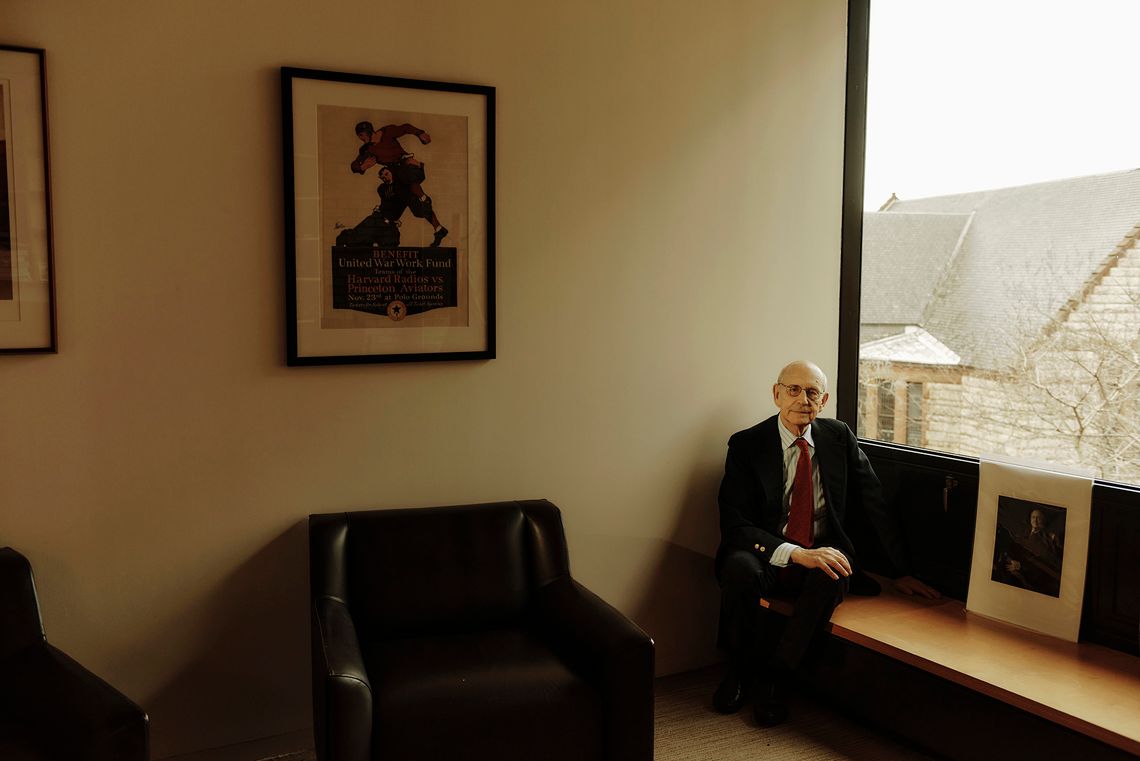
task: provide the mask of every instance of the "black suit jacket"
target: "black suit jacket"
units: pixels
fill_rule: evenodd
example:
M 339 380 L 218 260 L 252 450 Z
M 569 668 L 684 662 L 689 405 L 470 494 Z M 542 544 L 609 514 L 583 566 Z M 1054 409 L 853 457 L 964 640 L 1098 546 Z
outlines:
M 719 493 L 721 540 L 715 561 L 718 576 L 725 557 L 735 549 L 756 553 L 765 563 L 785 540 L 780 533 L 784 484 L 783 461 L 778 416 L 774 415 L 751 428 L 736 433 L 730 438 L 724 476 Z M 896 523 L 886 509 L 879 480 L 853 434 L 845 423 L 832 419 L 818 418 L 810 425 L 827 508 L 828 524 L 825 544 L 841 550 L 855 566 L 858 562 L 847 528 L 849 517 L 860 510 L 867 517 L 897 571 L 905 572 L 905 560 Z

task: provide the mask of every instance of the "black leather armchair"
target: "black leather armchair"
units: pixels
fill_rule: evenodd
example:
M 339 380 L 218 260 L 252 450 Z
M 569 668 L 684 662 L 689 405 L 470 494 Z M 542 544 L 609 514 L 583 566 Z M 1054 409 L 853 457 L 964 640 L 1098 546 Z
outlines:
M 141 708 L 58 649 L 47 643 L 42 624 L 31 567 L 25 557 L 9 547 L 0 549 L 0 669 L 0 758 L 8 761 L 145 761 L 149 758 L 148 717 Z
M 555 505 L 543 500 L 434 508 L 372 511 L 310 516 L 314 726 L 319 761 L 533 760 L 554 761 L 651 761 L 653 753 L 653 642 L 640 628 L 571 578 L 560 514 Z

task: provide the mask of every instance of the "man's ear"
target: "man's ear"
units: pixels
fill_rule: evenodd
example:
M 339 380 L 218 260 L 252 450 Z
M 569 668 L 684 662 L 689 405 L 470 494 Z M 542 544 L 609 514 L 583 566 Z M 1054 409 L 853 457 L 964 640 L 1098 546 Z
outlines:
M 829 393 L 825 392 L 821 398 L 819 408 L 822 411 L 826 404 L 829 399 Z
M 779 383 L 775 383 L 772 388 L 773 401 L 776 406 L 779 406 L 778 396 L 779 392 Z

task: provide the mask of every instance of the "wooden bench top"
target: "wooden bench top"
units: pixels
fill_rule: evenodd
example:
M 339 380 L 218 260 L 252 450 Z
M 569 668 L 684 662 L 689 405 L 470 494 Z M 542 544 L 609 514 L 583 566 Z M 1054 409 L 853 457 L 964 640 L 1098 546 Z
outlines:
M 909 597 L 895 592 L 889 581 L 883 581 L 883 593 L 876 597 L 848 596 L 832 617 L 830 633 L 1134 754 L 1140 756 L 1140 658 L 1091 643 L 1073 644 L 966 612 L 963 602 L 949 599 L 933 600 Z M 786 615 L 791 610 L 786 602 L 763 600 L 763 605 Z

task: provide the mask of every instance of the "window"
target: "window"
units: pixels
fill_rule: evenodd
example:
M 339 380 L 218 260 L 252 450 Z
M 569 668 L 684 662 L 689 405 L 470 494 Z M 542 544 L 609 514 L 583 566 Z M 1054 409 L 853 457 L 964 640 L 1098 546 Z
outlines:
M 1126 0 L 1092 0 L 1080 5 L 992 0 L 851 0 L 846 141 L 839 417 L 856 421 L 859 436 L 970 456 L 996 454 L 1092 469 L 1099 478 L 1140 484 L 1140 348 L 1140 143 L 1140 100 L 1133 98 L 1135 70 L 1128 30 L 1140 28 L 1140 4 Z
M 888 381 L 881 381 L 877 387 L 878 404 L 877 409 L 877 437 L 883 441 L 895 441 L 895 398 L 893 384 Z
M 866 382 L 860 377 L 857 383 L 857 418 L 859 422 L 858 429 L 863 430 L 865 417 L 868 413 L 867 406 L 867 399 L 868 387 Z
M 907 387 L 906 406 L 906 444 L 914 446 L 923 446 L 922 432 L 923 414 L 922 405 L 923 383 L 909 383 Z

